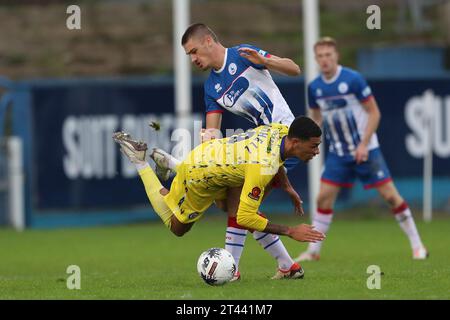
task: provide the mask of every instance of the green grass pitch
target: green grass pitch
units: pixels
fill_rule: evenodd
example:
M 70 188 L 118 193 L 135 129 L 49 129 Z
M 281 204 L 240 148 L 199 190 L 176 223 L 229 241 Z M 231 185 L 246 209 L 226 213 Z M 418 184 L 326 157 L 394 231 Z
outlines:
M 34 230 L 17 233 L 11 230 L 0 229 L 0 299 L 217 299 L 438 299 L 450 299 L 450 220 L 440 218 L 428 224 L 418 221 L 418 226 L 431 257 L 425 261 L 413 261 L 408 241 L 393 218 L 369 219 L 348 219 L 336 217 L 323 247 L 321 261 L 304 263 L 305 278 L 301 280 L 270 280 L 276 269 L 276 263 L 259 245 L 252 237 L 248 234 L 240 268 L 243 280 L 220 287 L 212 287 L 203 283 L 196 271 L 196 261 L 201 252 L 211 247 L 224 247 L 225 217 L 220 215 L 205 218 L 198 222 L 188 234 L 181 238 L 174 237 L 161 223 L 155 222 L 145 224 L 78 229 Z M 81 290 L 69 290 L 66 286 L 67 275 L 66 270 L 69 265 L 78 265 L 81 270 Z M 378 265 L 385 274 L 381 277 L 381 289 L 368 289 L 366 285 L 369 275 L 366 268 L 370 265 Z M 284 243 L 293 257 L 306 248 L 305 244 L 283 237 Z M 297 217 L 276 216 L 272 221 L 293 224 L 300 222 Z

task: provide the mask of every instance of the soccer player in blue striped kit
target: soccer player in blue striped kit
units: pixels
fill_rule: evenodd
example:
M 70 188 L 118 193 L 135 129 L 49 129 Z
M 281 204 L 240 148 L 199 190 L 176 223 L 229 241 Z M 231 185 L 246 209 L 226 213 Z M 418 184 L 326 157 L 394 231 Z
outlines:
M 401 228 L 407 236 L 411 245 L 413 259 L 422 260 L 427 258 L 428 253 L 421 240 L 409 207 L 396 188 L 381 152 L 376 132 L 381 116 L 377 103 L 367 82 L 359 73 L 349 68 L 339 65 L 338 61 L 339 55 L 336 41 L 332 38 L 326 37 L 318 41 L 314 46 L 315 56 L 321 72 L 319 76 L 308 85 L 308 94 L 309 106 L 312 111 L 312 117 L 323 129 L 329 150 L 321 180 L 320 189 L 317 201 L 317 210 L 313 217 L 313 225 L 319 230 L 326 234 L 332 221 L 334 204 L 341 187 L 352 187 L 354 181 L 357 176 L 363 184 L 365 189 L 376 188 L 380 195 L 389 205 Z M 308 250 L 299 255 L 296 261 L 310 261 L 319 260 L 320 256 L 321 242 L 308 245 Z
M 278 57 L 251 45 L 240 45 L 230 48 L 226 48 L 221 44 L 213 31 L 207 26 L 199 22 L 190 26 L 185 32 L 182 38 L 182 46 L 194 65 L 204 71 L 211 69 L 210 74 L 204 85 L 206 113 L 206 129 L 203 130 L 202 141 L 219 138 L 222 118 L 222 113 L 226 110 L 243 117 L 252 122 L 255 126 L 279 123 L 289 126 L 295 118 L 293 114 L 271 76 L 269 70 L 278 72 L 285 75 L 296 76 L 300 74 L 300 67 L 290 59 Z M 227 225 L 225 247 L 233 256 L 238 267 L 248 230 L 237 223 L 235 213 L 239 204 L 240 188 L 229 188 L 226 201 L 216 201 L 216 204 L 227 212 L 229 216 Z M 290 256 L 280 238 L 276 235 L 255 231 L 253 236 L 269 254 L 278 261 L 278 270 L 273 279 L 290 278 L 295 271 L 302 269 Z M 288 180 L 286 172 L 294 167 L 300 162 L 293 158 L 287 160 L 276 176 L 277 184 L 291 197 L 297 213 L 302 214 L 301 199 Z M 154 149 L 151 156 L 159 166 L 156 171 L 161 179 L 168 178 L 167 172 L 164 168 L 170 163 L 169 167 L 175 169 L 176 160 L 159 149 Z M 238 268 L 234 280 L 240 279 L 240 273 Z

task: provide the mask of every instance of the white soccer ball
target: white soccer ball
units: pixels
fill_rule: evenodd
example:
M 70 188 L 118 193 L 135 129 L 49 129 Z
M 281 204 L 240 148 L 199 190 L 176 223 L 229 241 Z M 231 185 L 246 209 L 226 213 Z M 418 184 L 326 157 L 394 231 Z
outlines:
M 197 265 L 197 270 L 202 279 L 209 285 L 222 285 L 230 281 L 233 277 L 236 271 L 236 266 L 235 261 L 232 255 L 226 250 L 222 248 L 210 248 L 201 254 L 198 260 Z

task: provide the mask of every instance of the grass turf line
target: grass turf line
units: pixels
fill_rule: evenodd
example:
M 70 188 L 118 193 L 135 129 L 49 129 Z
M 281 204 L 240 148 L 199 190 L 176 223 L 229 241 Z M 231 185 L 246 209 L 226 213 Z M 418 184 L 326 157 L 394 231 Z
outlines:
M 220 287 L 211 287 L 203 283 L 196 271 L 197 257 L 207 248 L 224 246 L 226 218 L 221 216 L 203 219 L 183 238 L 176 238 L 160 223 L 95 228 L 48 230 L 32 230 L 20 233 L 0 228 L 0 299 L 243 299 L 450 299 L 450 254 L 448 247 L 450 240 L 450 219 L 440 219 L 428 224 L 418 221 L 418 228 L 431 255 L 427 261 L 412 261 L 408 240 L 393 219 L 361 220 L 345 220 L 335 219 L 323 247 L 321 261 L 302 263 L 306 273 L 304 280 L 269 280 L 276 270 L 276 263 L 249 234 L 240 265 L 243 280 Z M 384 274 L 381 278 L 381 290 L 369 290 L 365 284 L 369 276 L 366 272 L 368 265 L 379 265 Z M 70 290 L 66 288 L 67 270 L 68 265 L 78 265 L 81 269 L 81 290 Z M 284 243 L 293 258 L 305 249 L 307 245 L 282 237 Z M 292 225 L 299 222 L 293 218 L 278 217 L 274 220 Z

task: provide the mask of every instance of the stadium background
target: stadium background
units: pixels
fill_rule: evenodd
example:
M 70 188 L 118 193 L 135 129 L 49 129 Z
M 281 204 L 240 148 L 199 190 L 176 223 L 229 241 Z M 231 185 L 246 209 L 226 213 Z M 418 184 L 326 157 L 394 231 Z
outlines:
M 171 136 L 177 125 L 173 96 L 172 11 L 171 1 L 158 0 L 112 1 L 77 1 L 82 13 L 82 30 L 67 30 L 66 23 L 68 1 L 50 0 L 0 1 L 0 17 L 3 27 L 0 37 L 0 85 L 2 92 L 0 107 L 0 126 L 2 139 L 11 136 L 20 136 L 23 144 L 24 203 L 26 228 L 56 228 L 157 221 L 149 206 L 143 189 L 133 169 L 120 156 L 110 137 L 114 131 L 123 128 L 154 145 L 170 150 L 181 143 Z M 414 209 L 415 218 L 420 221 L 423 201 L 423 156 L 426 149 L 423 128 L 423 93 L 432 89 L 435 126 L 433 146 L 433 218 L 447 222 L 450 214 L 450 1 L 419 1 L 421 17 L 414 16 L 408 1 L 385 0 L 381 1 L 321 0 L 320 5 L 320 34 L 333 36 L 338 40 L 341 52 L 341 63 L 359 70 L 366 76 L 375 94 L 382 113 L 382 120 L 378 132 L 384 154 L 399 190 Z M 288 0 L 278 1 L 261 0 L 245 1 L 191 0 L 191 21 L 201 21 L 211 26 L 226 47 L 241 43 L 251 43 L 277 55 L 289 57 L 303 67 L 302 8 L 301 1 Z M 359 184 L 352 190 L 344 190 L 340 196 L 337 208 L 356 223 L 362 218 L 389 217 L 388 209 L 373 191 L 365 192 Z M 273 76 L 295 114 L 305 114 L 303 77 L 290 78 Z M 10 235 L 8 198 L 7 153 L 2 141 L 0 156 L 0 221 L 4 238 Z M 191 135 L 199 131 L 204 114 L 202 84 L 206 74 L 193 70 L 193 107 Z M 289 199 L 280 192 L 273 192 L 262 209 L 274 217 L 292 213 Z M 366 7 L 371 4 L 380 5 L 383 24 L 381 30 L 367 30 L 366 25 Z M 308 194 L 306 166 L 301 165 L 290 180 L 305 200 Z M 249 128 L 249 123 L 230 114 L 224 114 L 223 128 Z M 161 132 L 151 131 L 146 124 L 150 121 L 161 122 Z M 212 207 L 210 214 L 220 220 L 223 216 Z M 220 232 L 215 240 L 224 238 Z

